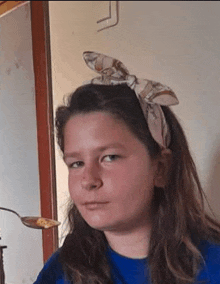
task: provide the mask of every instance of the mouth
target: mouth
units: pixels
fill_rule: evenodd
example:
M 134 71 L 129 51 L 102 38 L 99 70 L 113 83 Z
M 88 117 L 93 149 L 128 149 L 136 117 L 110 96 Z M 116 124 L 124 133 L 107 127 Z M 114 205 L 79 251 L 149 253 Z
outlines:
M 83 206 L 87 207 L 85 208 L 91 210 L 101 209 L 105 207 L 109 202 L 99 202 L 93 201 L 95 202 L 87 202 L 83 203 Z

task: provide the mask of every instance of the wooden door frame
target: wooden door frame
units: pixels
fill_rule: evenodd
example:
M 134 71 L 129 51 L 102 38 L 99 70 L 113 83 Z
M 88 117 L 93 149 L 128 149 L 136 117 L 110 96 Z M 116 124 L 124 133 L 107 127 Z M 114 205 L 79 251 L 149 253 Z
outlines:
M 3 15 L 8 12 L 16 8 L 22 4 L 26 3 L 24 2 L 29 2 L 27 1 L 0 1 L 0 15 Z
M 57 220 L 57 210 L 56 187 L 55 162 L 54 135 L 53 110 L 52 89 L 51 66 L 50 40 L 49 17 L 49 6 L 48 1 L 30 1 L 31 7 L 32 40 L 33 44 L 33 59 L 35 82 L 36 105 L 37 125 L 38 152 L 39 164 L 40 197 L 41 211 L 41 216 Z M 43 252 L 44 263 L 58 247 L 58 230 L 57 228 L 42 230 Z

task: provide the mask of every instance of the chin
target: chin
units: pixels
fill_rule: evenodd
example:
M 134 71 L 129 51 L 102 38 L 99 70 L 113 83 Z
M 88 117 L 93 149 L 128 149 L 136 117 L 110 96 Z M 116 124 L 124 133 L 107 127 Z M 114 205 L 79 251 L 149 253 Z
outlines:
M 98 224 L 94 222 L 88 222 L 85 220 L 90 227 L 97 230 L 101 231 L 110 230 L 111 226 L 106 224 L 100 224 L 100 223 Z
M 88 218 L 84 218 L 84 219 L 88 225 L 92 228 L 100 231 L 111 230 L 111 229 L 113 226 L 113 224 L 108 223 L 110 222 L 106 222 L 99 220 L 92 220 Z
M 125 223 L 126 223 L 125 220 L 113 220 L 113 216 L 102 214 L 93 214 L 93 212 L 87 213 L 87 211 L 85 215 L 85 212 L 81 212 L 81 215 L 85 221 L 91 228 L 101 231 L 124 231 L 126 226 Z
M 123 226 L 125 225 L 120 222 L 115 223 L 103 222 L 93 222 L 85 220 L 90 227 L 97 230 L 105 232 L 108 231 L 116 231 L 114 232 L 124 231 L 123 227 L 125 227 Z
M 108 228 L 110 224 L 109 220 L 109 216 L 106 216 L 102 214 L 95 212 L 89 212 L 89 215 L 88 212 L 81 212 L 81 215 L 88 225 L 93 228 L 99 230 L 104 230 L 107 226 Z

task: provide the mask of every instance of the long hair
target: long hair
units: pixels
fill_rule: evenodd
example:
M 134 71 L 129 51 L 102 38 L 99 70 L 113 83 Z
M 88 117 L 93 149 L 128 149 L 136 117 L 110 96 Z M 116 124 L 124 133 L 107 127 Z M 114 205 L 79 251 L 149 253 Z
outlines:
M 196 167 L 190 154 L 188 144 L 182 128 L 177 119 L 169 107 L 162 107 L 167 122 L 171 133 L 171 142 L 169 148 L 172 152 L 172 164 L 170 170 L 169 179 L 165 188 L 154 188 L 153 205 L 153 223 L 150 240 L 149 253 L 148 257 L 152 284 L 181 284 L 192 283 L 195 279 L 201 258 L 197 245 L 201 239 L 208 239 L 213 241 L 220 242 L 220 224 L 205 213 L 203 191 L 197 174 Z M 97 111 L 106 112 L 124 121 L 130 130 L 146 147 L 152 159 L 161 153 L 160 147 L 152 138 L 138 100 L 134 92 L 126 84 L 113 86 L 93 85 L 89 84 L 78 88 L 74 93 L 70 95 L 66 104 L 58 108 L 56 114 L 56 123 L 58 144 L 62 152 L 64 152 L 64 128 L 68 120 L 75 115 Z M 109 264 L 106 257 L 107 241 L 103 232 L 92 228 L 84 221 L 73 202 L 69 209 L 68 215 L 70 230 L 61 249 L 60 259 L 68 279 L 75 284 L 108 284 L 112 283 Z

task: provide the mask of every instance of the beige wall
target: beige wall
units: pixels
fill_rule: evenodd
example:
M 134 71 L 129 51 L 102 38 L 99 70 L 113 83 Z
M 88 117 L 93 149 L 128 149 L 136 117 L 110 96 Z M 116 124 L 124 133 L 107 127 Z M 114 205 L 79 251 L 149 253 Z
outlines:
M 12 209 L 16 211 L 22 216 L 40 216 L 40 202 L 39 179 L 37 143 L 35 92 L 32 47 L 30 3 L 26 3 L 16 9 L 0 16 L 0 206 Z M 29 228 L 23 225 L 17 216 L 9 212 L 4 211 L 0 211 L 0 226 L 1 236 L 0 245 L 6 245 L 8 249 L 4 249 L 5 284 L 32 284 L 35 280 L 43 264 L 42 231 Z
M 119 1 L 119 24 L 115 27 L 97 32 L 100 27 L 96 22 L 100 19 L 108 16 L 108 1 L 49 1 L 51 37 L 52 71 L 53 90 L 55 109 L 62 101 L 63 95 L 71 92 L 83 82 L 92 78 L 96 74 L 87 68 L 82 58 L 82 53 L 87 50 L 95 51 L 108 54 L 119 59 L 127 66 L 131 73 L 141 78 L 146 78 L 161 82 L 171 87 L 176 93 L 181 103 L 173 108 L 174 112 L 178 115 L 188 138 L 192 152 L 196 162 L 202 182 L 216 213 L 220 216 L 220 211 L 219 207 L 220 197 L 219 185 L 220 181 L 220 156 L 219 152 L 220 146 L 220 82 L 219 78 L 220 70 L 220 23 L 219 18 L 220 2 L 208 1 Z M 63 221 L 65 209 L 65 203 L 68 196 L 67 181 L 67 172 L 58 149 L 56 155 L 57 171 L 58 203 L 59 220 Z M 60 236 L 63 230 L 61 227 Z

